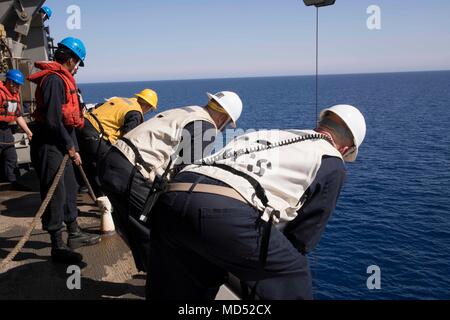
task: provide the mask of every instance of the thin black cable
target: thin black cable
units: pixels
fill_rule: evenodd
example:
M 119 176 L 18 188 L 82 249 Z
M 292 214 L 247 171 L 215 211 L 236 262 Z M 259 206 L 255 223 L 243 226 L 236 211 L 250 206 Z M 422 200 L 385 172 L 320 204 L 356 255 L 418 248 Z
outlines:
M 319 94 L 318 89 L 319 91 L 318 84 L 318 71 L 319 65 L 318 67 L 319 49 L 319 9 L 320 8 L 316 7 L 316 86 L 315 95 L 316 93 L 315 102 L 315 115 L 314 124 L 315 126 L 318 120 L 318 96 Z

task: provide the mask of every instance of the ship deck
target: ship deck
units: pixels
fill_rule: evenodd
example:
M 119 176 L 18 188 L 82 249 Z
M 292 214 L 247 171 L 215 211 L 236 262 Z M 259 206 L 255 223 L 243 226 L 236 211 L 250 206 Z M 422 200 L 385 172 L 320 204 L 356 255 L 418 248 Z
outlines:
M 67 274 L 67 265 L 58 264 L 51 261 L 50 252 L 50 238 L 39 223 L 33 232 L 29 240 L 4 273 L 0 274 L 0 300 L 11 299 L 66 299 L 70 300 L 85 299 L 91 300 L 102 299 L 145 299 L 145 282 L 146 274 L 136 270 L 130 250 L 119 235 L 102 236 L 102 241 L 97 245 L 77 249 L 84 257 L 83 262 L 79 265 L 81 270 L 81 289 L 68 290 L 67 283 L 68 277 L 73 274 Z M 29 225 L 41 203 L 38 184 L 34 172 L 30 171 L 21 177 L 21 182 L 32 188 L 31 192 L 8 191 L 8 184 L 0 184 L 0 259 L 4 259 L 20 239 Z M 78 208 L 80 209 L 79 224 L 88 232 L 99 233 L 100 221 L 99 212 L 87 194 L 78 194 Z M 237 297 L 223 285 L 216 299 L 234 299 Z

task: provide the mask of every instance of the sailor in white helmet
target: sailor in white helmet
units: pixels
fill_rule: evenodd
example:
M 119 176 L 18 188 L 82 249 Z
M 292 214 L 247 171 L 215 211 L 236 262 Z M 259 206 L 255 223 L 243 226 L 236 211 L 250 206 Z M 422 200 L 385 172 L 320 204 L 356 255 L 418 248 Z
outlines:
M 152 213 L 152 226 L 149 267 L 146 292 L 149 299 L 166 299 L 185 300 L 213 299 L 230 272 L 240 279 L 243 298 L 280 299 L 312 299 L 312 282 L 305 254 L 316 246 L 331 214 L 335 207 L 345 176 L 345 161 L 351 162 L 355 160 L 366 133 L 366 124 L 363 116 L 359 110 L 349 105 L 337 105 L 322 111 L 319 124 L 315 130 L 263 130 L 240 136 L 215 155 L 185 168 L 174 177 L 168 185 L 167 192 L 160 196 Z
M 234 127 L 241 114 L 243 106 L 241 99 L 235 92 L 223 91 L 215 94 L 208 93 L 208 102 L 205 107 L 191 106 L 172 109 L 160 113 L 127 133 L 116 142 L 100 164 L 99 176 L 102 188 L 110 200 L 113 206 L 113 218 L 119 232 L 127 241 L 131 249 L 138 270 L 145 271 L 148 258 L 149 236 L 150 232 L 146 218 L 159 193 L 160 182 L 168 180 L 174 167 L 180 168 L 184 165 L 191 164 L 197 160 L 211 153 L 216 135 L 230 123 Z

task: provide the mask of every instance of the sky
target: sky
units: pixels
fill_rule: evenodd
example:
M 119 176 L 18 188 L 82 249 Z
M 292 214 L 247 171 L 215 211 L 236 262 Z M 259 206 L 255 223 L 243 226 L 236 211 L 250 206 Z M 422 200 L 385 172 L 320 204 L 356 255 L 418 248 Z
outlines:
M 49 22 L 50 30 L 56 41 L 70 35 L 82 39 L 87 48 L 86 66 L 77 76 L 80 82 L 107 82 L 241 77 L 292 75 L 306 75 L 315 73 L 315 7 L 305 7 L 302 0 L 131 0 L 125 1 L 47 0 L 45 4 L 53 9 L 53 16 Z M 331 74 L 439 70 L 450 70 L 450 0 L 415 0 L 405 1 L 383 0 L 337 0 L 335 6 L 320 8 L 320 74 Z M 381 30 L 368 30 L 367 23 L 369 16 L 367 8 L 373 4 L 380 8 Z M 80 8 L 80 29 L 69 29 L 66 22 L 72 18 L 67 11 L 72 4 Z

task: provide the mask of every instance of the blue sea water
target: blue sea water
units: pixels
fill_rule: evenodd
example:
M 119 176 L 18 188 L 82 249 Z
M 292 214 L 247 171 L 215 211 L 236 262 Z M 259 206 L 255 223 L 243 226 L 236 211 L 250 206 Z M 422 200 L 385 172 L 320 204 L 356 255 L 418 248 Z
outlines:
M 318 247 L 309 257 L 316 299 L 450 299 L 450 72 L 407 73 L 320 76 L 319 108 L 339 103 L 355 104 L 365 114 L 367 123 L 367 136 L 356 163 L 346 165 L 349 174 L 337 206 Z M 225 90 L 237 91 L 246 105 L 238 126 L 244 128 L 313 128 L 315 123 L 315 77 L 286 77 L 140 82 L 81 85 L 86 102 L 99 102 L 110 96 L 131 96 L 136 92 L 147 87 L 157 90 L 160 98 L 160 110 L 195 104 L 203 105 L 208 101 L 204 93 Z M 381 289 L 369 290 L 366 283 L 368 277 L 367 268 L 375 264 L 381 269 Z

